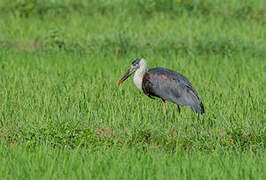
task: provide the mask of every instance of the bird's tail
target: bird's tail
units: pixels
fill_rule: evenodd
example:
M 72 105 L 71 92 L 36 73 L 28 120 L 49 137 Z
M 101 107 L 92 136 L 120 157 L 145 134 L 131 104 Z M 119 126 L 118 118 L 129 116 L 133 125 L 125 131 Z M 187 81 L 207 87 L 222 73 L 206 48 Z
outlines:
M 191 93 L 192 95 L 193 102 L 191 106 L 190 105 L 191 110 L 195 112 L 200 114 L 204 114 L 205 112 L 205 110 L 203 104 L 198 96 L 196 91 L 193 89 Z
M 198 112 L 201 114 L 205 113 L 204 107 L 201 101 L 200 103 L 200 107 Z
M 200 114 L 204 114 L 205 112 L 204 107 L 201 101 L 199 103 L 195 103 L 192 107 L 191 105 L 192 112 L 193 111 Z

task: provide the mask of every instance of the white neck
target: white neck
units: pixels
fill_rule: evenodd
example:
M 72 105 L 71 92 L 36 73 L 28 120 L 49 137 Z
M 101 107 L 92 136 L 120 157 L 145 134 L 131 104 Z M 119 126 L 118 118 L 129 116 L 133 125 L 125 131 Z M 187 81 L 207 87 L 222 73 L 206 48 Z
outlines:
M 138 89 L 142 90 L 142 83 L 143 77 L 147 70 L 147 64 L 145 60 L 144 59 L 140 59 L 142 60 L 139 63 L 139 67 L 135 72 L 134 77 L 133 79 L 134 83 Z

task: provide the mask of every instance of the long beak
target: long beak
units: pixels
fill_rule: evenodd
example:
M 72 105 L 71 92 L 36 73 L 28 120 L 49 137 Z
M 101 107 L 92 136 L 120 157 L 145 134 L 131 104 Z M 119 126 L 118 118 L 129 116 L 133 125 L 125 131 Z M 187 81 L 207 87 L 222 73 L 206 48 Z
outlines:
M 118 85 L 119 85 L 129 77 L 134 71 L 131 70 L 133 69 L 129 69 L 120 80 L 118 83 Z

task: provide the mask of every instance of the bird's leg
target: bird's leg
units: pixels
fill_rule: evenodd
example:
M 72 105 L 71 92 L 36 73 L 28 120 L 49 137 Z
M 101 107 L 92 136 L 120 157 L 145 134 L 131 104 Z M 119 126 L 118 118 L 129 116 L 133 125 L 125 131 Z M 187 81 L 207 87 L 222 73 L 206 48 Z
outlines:
M 181 110 L 179 105 L 177 105 L 179 114 L 181 113 Z
M 166 109 L 166 104 L 164 99 L 163 101 L 163 108 L 165 119 L 166 120 L 167 120 Z

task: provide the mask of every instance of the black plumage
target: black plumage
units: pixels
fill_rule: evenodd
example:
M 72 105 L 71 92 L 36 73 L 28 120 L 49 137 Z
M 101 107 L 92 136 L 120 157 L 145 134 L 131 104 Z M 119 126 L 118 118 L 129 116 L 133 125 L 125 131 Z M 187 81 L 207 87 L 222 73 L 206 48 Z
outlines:
M 146 72 L 143 77 L 142 83 L 142 87 L 143 91 L 147 96 L 152 97 L 156 97 L 160 98 L 164 101 L 169 101 L 181 106 L 185 106 L 189 107 L 192 111 L 202 114 L 204 113 L 204 107 L 197 93 L 190 82 L 189 83 L 188 79 L 179 73 L 168 69 L 162 68 L 153 68 Z
M 188 79 L 179 73 L 165 68 L 154 68 L 147 71 L 147 62 L 143 59 L 137 59 L 133 61 L 131 67 L 119 81 L 118 84 L 119 85 L 128 78 L 131 74 L 135 72 L 133 80 L 137 88 L 142 90 L 145 94 L 151 98 L 156 97 L 162 99 L 163 104 L 163 108 L 165 119 L 167 119 L 166 106 L 166 101 L 168 101 L 177 104 L 178 110 L 180 112 L 180 106 L 184 106 L 188 107 L 193 111 L 199 114 L 204 114 L 204 107 L 196 91 L 192 86 Z

